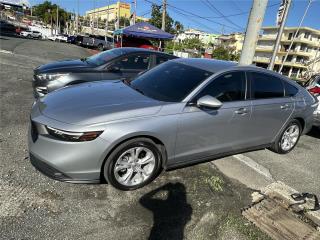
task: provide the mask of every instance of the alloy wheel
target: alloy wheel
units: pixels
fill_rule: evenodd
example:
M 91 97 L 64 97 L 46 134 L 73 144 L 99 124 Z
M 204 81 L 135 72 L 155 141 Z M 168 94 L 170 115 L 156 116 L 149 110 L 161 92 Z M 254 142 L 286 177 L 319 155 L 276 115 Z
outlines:
M 298 125 L 296 124 L 292 124 L 286 129 L 282 136 L 280 143 L 281 147 L 284 151 L 288 151 L 292 149 L 298 141 L 300 133 L 300 129 Z
M 144 147 L 134 147 L 127 150 L 119 156 L 115 164 L 113 169 L 115 178 L 119 183 L 125 186 L 133 186 L 138 185 L 146 181 L 152 174 L 154 170 L 156 165 L 156 161 L 154 153 L 148 148 Z

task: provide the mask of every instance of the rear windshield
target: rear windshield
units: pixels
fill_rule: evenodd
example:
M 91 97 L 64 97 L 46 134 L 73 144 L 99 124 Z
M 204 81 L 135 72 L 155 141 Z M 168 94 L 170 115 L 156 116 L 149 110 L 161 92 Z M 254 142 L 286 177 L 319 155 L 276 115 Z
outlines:
M 83 59 L 85 61 L 92 65 L 98 66 L 102 65 L 115 58 L 121 55 L 126 53 L 126 52 L 118 48 L 117 48 L 115 49 L 114 49 L 106 51 L 99 53 L 87 58 Z
M 131 87 L 141 93 L 149 97 L 160 101 L 171 102 L 180 102 L 189 94 L 201 83 L 207 78 L 213 74 L 213 73 L 198 68 L 183 64 L 169 61 L 158 66 L 150 70 L 138 77 L 130 83 Z

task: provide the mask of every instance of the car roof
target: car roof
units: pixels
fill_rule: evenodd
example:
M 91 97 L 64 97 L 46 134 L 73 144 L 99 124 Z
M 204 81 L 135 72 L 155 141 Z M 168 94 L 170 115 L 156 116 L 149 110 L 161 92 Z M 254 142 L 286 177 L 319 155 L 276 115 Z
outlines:
M 225 69 L 230 68 L 237 66 L 237 64 L 236 62 L 220 60 L 211 59 L 203 58 L 179 58 L 179 59 L 172 60 L 176 62 L 177 62 L 191 66 L 207 71 L 214 73 Z
M 121 48 L 115 48 L 120 50 L 125 54 L 133 53 L 137 52 L 144 53 L 153 53 L 158 54 L 171 56 L 171 57 L 175 55 L 168 54 L 166 53 L 153 50 L 141 48 L 129 47 L 123 47 Z
M 224 70 L 229 69 L 239 70 L 246 71 L 254 71 L 262 73 L 271 74 L 277 77 L 279 77 L 283 79 L 288 79 L 287 77 L 276 72 L 260 67 L 258 67 L 254 65 L 240 65 L 236 62 L 232 61 L 218 60 L 214 59 L 196 58 L 181 58 L 172 60 L 173 61 L 181 63 L 201 69 L 207 71 L 214 73 Z

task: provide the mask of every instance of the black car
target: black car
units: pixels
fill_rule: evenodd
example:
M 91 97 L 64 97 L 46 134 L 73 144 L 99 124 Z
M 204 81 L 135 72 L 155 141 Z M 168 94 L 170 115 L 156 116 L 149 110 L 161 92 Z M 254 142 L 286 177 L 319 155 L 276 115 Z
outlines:
M 33 84 L 35 97 L 41 97 L 50 92 L 62 87 L 90 81 L 109 80 L 114 80 L 119 79 L 129 81 L 142 72 L 152 68 L 161 63 L 176 58 L 175 56 L 160 52 L 138 48 L 118 48 L 106 51 L 105 51 L 87 58 L 75 60 L 67 60 L 55 62 L 40 66 L 34 69 L 34 73 Z

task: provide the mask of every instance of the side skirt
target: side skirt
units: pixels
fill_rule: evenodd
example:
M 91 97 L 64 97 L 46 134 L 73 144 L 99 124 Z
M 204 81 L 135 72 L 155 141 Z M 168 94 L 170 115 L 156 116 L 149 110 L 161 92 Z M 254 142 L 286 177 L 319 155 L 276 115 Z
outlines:
M 222 153 L 209 156 L 195 159 L 185 162 L 181 162 L 170 164 L 167 165 L 166 171 L 170 171 L 185 167 L 187 167 L 195 165 L 202 163 L 208 162 L 219 159 L 225 157 L 232 156 L 232 155 L 244 153 L 253 151 L 265 149 L 272 146 L 272 144 L 265 144 L 263 145 L 255 146 L 255 147 L 237 150 L 236 150 L 229 152 Z

